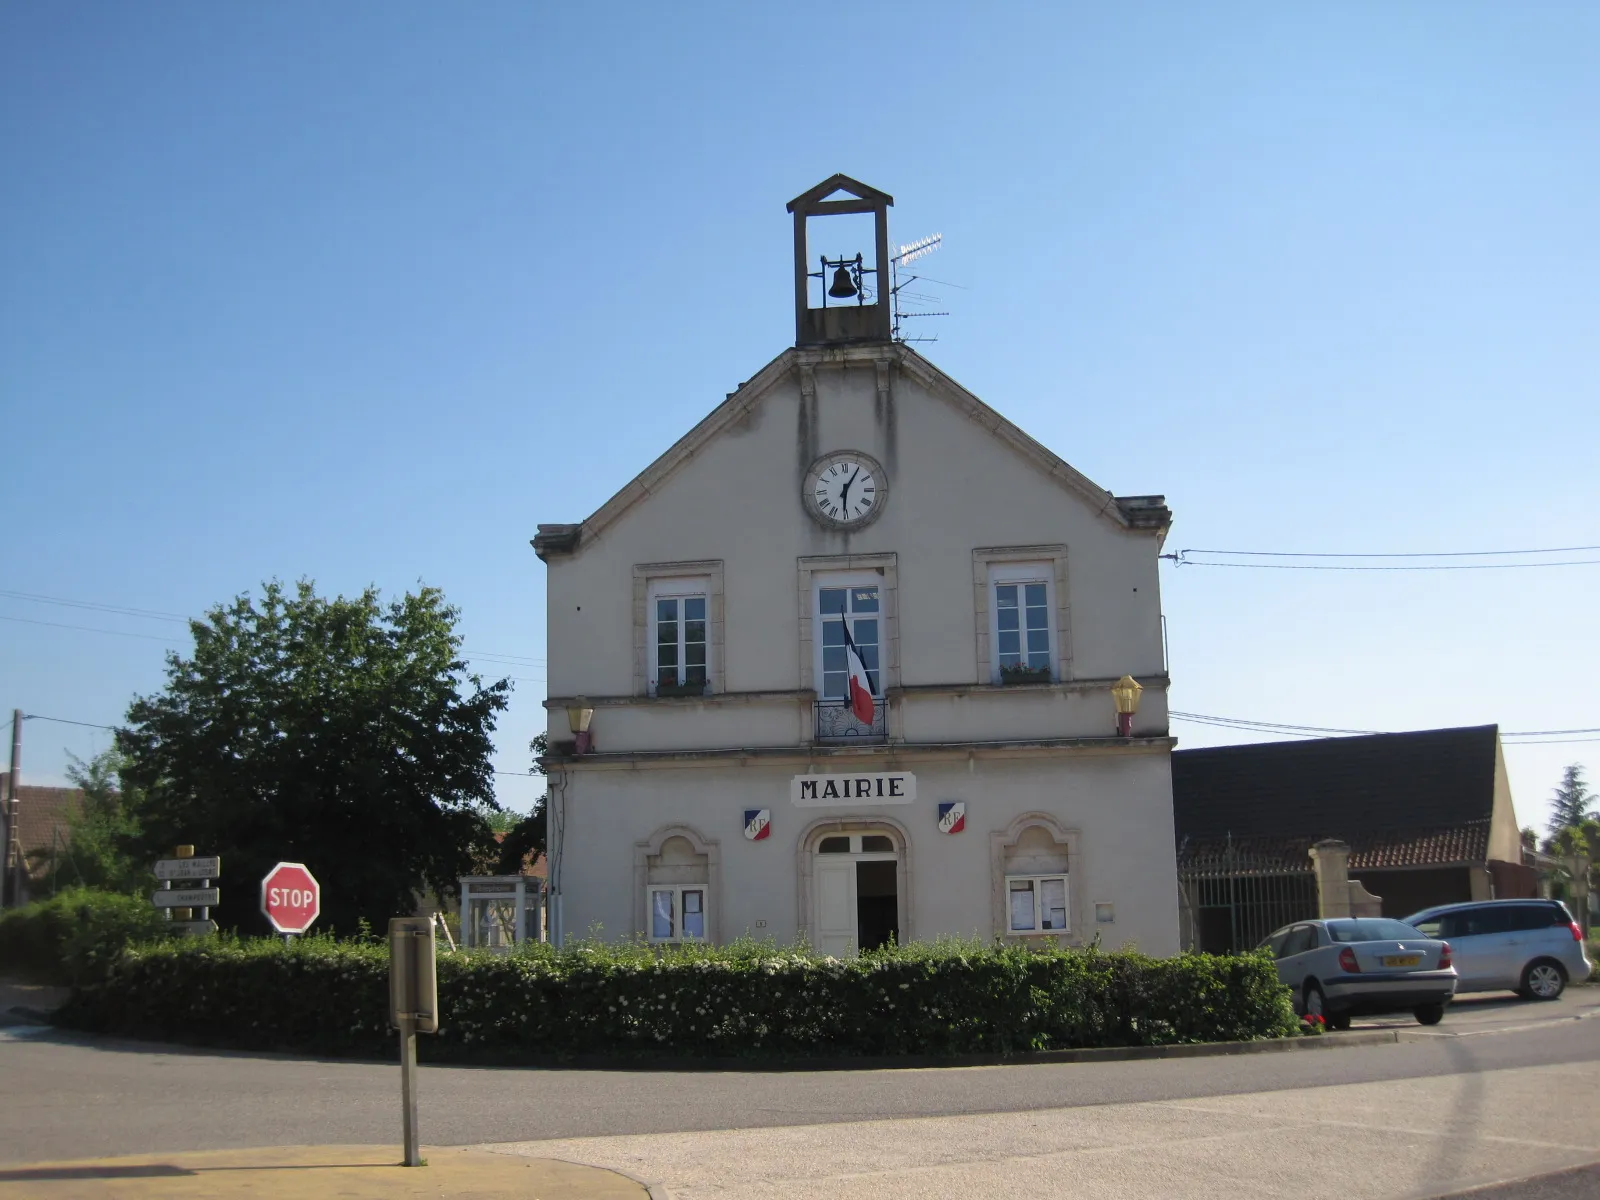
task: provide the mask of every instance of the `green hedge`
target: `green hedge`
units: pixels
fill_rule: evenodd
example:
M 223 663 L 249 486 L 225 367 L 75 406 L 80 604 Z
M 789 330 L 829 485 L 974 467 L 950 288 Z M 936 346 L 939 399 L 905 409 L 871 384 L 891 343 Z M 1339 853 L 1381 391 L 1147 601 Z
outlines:
M 168 930 L 163 916 L 144 898 L 79 888 L 0 914 L 0 971 L 36 983 L 83 984 L 101 977 L 126 947 L 163 936 Z
M 1148 1045 L 1290 1036 L 1297 1030 L 1287 994 L 1266 958 L 1189 955 L 1163 960 L 1125 952 L 1043 950 L 949 943 L 901 947 L 840 961 L 761 944 L 673 949 L 585 944 L 559 951 L 539 945 L 505 957 L 483 952 L 444 953 L 438 958 L 442 1031 L 419 1039 L 421 1055 L 435 1061 L 518 1063 L 584 1056 L 790 1059 L 823 1056 L 1005 1054 L 1056 1048 Z M 60 1023 L 91 1031 L 236 1048 L 370 1056 L 392 1056 L 396 1039 L 387 1026 L 387 947 L 312 937 L 287 946 L 272 940 L 213 939 L 130 948 L 103 981 L 81 988 L 57 1017 Z

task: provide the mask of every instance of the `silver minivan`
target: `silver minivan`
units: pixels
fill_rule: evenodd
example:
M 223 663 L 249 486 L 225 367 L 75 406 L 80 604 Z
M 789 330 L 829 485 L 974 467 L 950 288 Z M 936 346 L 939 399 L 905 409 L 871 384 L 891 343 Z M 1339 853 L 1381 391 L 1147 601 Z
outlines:
M 1468 902 L 1431 907 L 1405 918 L 1405 922 L 1428 936 L 1449 942 L 1459 978 L 1458 993 L 1514 989 L 1526 999 L 1555 1000 L 1570 980 L 1585 981 L 1593 969 L 1586 953 L 1581 931 L 1563 904 L 1555 900 L 1526 899 Z

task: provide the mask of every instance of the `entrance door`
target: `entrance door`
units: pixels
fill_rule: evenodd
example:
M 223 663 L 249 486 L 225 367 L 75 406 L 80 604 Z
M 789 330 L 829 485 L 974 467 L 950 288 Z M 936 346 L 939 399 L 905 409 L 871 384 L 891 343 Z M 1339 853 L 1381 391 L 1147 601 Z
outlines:
M 860 949 L 867 950 L 879 948 L 899 939 L 898 926 L 898 895 L 897 886 L 898 864 L 893 858 L 856 861 L 857 923 Z
M 824 856 L 818 855 L 814 874 L 817 916 L 815 942 L 819 953 L 841 958 L 851 957 L 856 953 L 858 928 L 856 878 L 856 863 L 847 856 Z
M 877 948 L 899 939 L 899 856 L 892 837 L 879 833 L 834 834 L 820 839 L 814 859 L 814 941 L 818 952 L 839 957 L 853 956 L 859 950 Z

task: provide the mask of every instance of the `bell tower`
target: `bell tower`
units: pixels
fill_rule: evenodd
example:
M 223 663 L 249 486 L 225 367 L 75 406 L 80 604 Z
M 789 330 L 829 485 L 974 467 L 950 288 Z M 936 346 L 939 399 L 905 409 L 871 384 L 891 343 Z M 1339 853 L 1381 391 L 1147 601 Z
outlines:
M 794 215 L 794 249 L 796 346 L 803 347 L 891 340 L 891 325 L 887 209 L 894 204 L 893 197 L 840 173 L 834 175 L 792 200 L 786 207 Z M 813 261 L 808 250 L 807 225 L 809 218 L 871 213 L 873 217 L 873 245 L 833 259 L 823 252 Z M 812 279 L 820 280 L 820 306 L 811 306 Z

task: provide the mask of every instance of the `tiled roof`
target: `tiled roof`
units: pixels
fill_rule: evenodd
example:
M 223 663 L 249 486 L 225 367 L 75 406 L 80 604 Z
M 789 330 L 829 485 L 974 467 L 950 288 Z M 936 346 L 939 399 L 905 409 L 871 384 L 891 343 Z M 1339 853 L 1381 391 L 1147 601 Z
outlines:
M 81 808 L 83 794 L 79 789 L 22 784 L 19 789 L 20 805 L 19 839 L 28 862 L 30 876 L 37 877 L 48 870 L 50 853 L 53 847 L 64 847 L 69 836 L 69 818 Z M 0 776 L 0 803 L 8 821 L 10 816 L 9 777 Z
M 1351 846 L 1350 871 L 1481 863 L 1487 860 L 1490 821 L 1479 820 L 1452 827 L 1394 829 L 1345 833 L 1310 833 L 1277 837 L 1218 838 L 1214 837 L 1180 839 L 1179 866 L 1186 871 L 1210 875 L 1241 875 L 1286 873 L 1311 870 L 1310 847 L 1327 837 L 1335 837 Z

